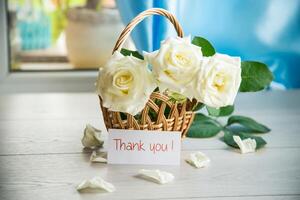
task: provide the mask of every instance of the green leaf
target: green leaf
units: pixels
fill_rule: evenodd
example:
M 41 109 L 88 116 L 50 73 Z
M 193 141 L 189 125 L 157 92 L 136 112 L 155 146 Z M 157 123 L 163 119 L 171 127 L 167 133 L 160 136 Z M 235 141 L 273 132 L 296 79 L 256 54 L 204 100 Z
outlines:
M 201 47 L 201 49 L 203 56 L 210 57 L 208 56 L 213 56 L 216 52 L 214 48 L 210 42 L 204 38 L 200 37 L 197 37 L 197 36 L 193 38 L 192 43 L 193 44 L 197 46 Z
M 241 92 L 253 92 L 262 90 L 270 84 L 273 79 L 273 75 L 272 73 L 264 63 L 257 62 L 253 61 L 245 61 L 241 63 L 242 73 L 241 72 L 242 80 L 239 90 Z
M 197 111 L 201 109 L 206 105 L 204 104 L 199 102 L 199 103 L 196 104 L 192 109 L 193 111 Z
M 133 51 L 126 49 L 122 48 L 120 52 L 125 56 L 130 56 L 131 55 L 142 60 L 144 60 L 144 58 L 141 54 L 140 55 L 138 51 Z
M 235 115 L 237 116 L 232 116 L 228 118 L 227 125 L 228 126 L 232 125 L 233 124 L 238 124 L 242 126 L 248 130 L 245 132 L 258 133 L 266 133 L 270 131 L 270 129 L 266 126 L 260 123 L 259 123 L 253 119 L 248 117 L 242 116 L 241 116 Z
M 239 148 L 238 146 L 233 139 L 233 136 L 236 135 L 240 136 L 241 139 L 244 140 L 248 138 L 250 138 L 255 139 L 256 143 L 256 149 L 259 149 L 265 146 L 267 143 L 262 137 L 250 135 L 245 133 L 232 133 L 231 131 L 227 130 L 225 132 L 224 130 L 224 135 L 223 139 L 226 144 L 230 146 L 235 148 Z
M 194 118 L 194 121 L 214 121 L 214 119 L 210 118 L 211 117 L 204 115 L 206 114 L 201 113 L 197 113 Z
M 187 135 L 188 137 L 197 138 L 205 138 L 212 137 L 218 134 L 222 129 L 215 120 L 201 113 L 197 113 L 191 126 L 189 130 Z
M 207 106 L 206 107 L 209 114 L 211 116 L 219 117 L 220 116 L 227 116 L 232 114 L 234 110 L 234 106 L 232 105 L 228 105 L 230 106 L 227 106 L 219 108 L 215 108 Z
M 184 103 L 187 99 L 185 96 L 175 92 L 169 92 L 168 95 L 170 98 L 169 100 L 173 102 Z

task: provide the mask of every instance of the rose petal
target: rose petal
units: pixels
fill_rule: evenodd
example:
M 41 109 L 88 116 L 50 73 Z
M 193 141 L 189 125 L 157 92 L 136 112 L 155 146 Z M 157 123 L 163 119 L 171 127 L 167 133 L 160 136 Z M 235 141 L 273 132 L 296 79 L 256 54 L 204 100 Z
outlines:
M 84 131 L 84 135 L 81 141 L 84 147 L 93 148 L 98 147 L 102 147 L 104 142 L 104 134 L 102 134 L 102 131 L 95 128 L 89 124 L 87 124 L 85 129 Z
M 95 151 L 93 151 L 90 157 L 90 162 L 105 163 L 107 163 L 107 159 L 104 157 L 106 157 L 106 153 L 103 152 L 103 153 L 99 155 L 98 156 L 96 151 Z
M 158 170 L 151 170 L 141 169 L 140 171 L 139 169 L 139 174 L 145 179 L 153 182 L 161 184 L 165 184 L 170 182 L 174 180 L 174 175 L 168 172 Z
M 186 159 L 186 162 L 193 166 L 197 168 L 201 168 L 206 167 L 209 165 L 210 161 L 210 160 L 204 153 L 200 152 L 195 152 L 197 153 L 191 153 L 188 159 Z
M 238 145 L 240 149 L 242 154 L 246 153 L 250 153 L 255 152 L 256 148 L 256 141 L 254 139 L 250 138 L 244 139 L 246 140 L 241 140 L 241 138 L 240 137 L 235 135 L 234 137 L 233 135 L 233 139 L 237 145 Z
M 100 177 L 94 177 L 91 179 L 82 181 L 77 187 L 77 189 L 80 193 L 82 190 L 89 189 L 94 189 L 103 190 L 109 192 L 114 192 L 115 190 L 115 188 L 111 183 L 107 182 Z

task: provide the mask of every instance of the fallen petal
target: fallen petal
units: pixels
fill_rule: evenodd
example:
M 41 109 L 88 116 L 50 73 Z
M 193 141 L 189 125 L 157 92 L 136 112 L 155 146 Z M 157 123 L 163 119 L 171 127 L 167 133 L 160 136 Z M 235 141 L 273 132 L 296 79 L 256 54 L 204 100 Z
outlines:
M 103 152 L 98 155 L 96 151 L 93 151 L 90 157 L 90 162 L 106 163 L 107 163 L 107 159 L 106 158 L 107 154 Z
M 197 168 L 201 168 L 206 167 L 209 165 L 210 161 L 210 160 L 204 153 L 200 152 L 195 152 L 197 153 L 191 153 L 189 158 L 185 160 L 187 161 L 186 162 L 193 166 Z
M 110 192 L 114 192 L 115 190 L 115 188 L 111 183 L 107 182 L 100 177 L 95 177 L 89 180 L 85 180 L 80 183 L 77 187 L 77 190 L 80 192 L 86 189 L 92 189 L 105 191 Z
M 81 141 L 84 147 L 93 148 L 98 147 L 102 147 L 104 142 L 104 138 L 102 136 L 102 131 L 95 128 L 89 124 L 87 124 L 85 129 L 84 131 L 84 135 Z
M 250 153 L 255 152 L 256 147 L 256 143 L 255 139 L 250 138 L 244 139 L 246 140 L 241 140 L 241 138 L 240 137 L 235 135 L 234 137 L 233 135 L 233 139 L 237 145 L 238 145 L 240 149 L 242 154 L 246 153 Z
M 174 180 L 174 175 L 168 172 L 157 170 L 150 170 L 143 169 L 139 170 L 139 173 L 144 179 L 161 184 L 169 183 L 170 182 Z

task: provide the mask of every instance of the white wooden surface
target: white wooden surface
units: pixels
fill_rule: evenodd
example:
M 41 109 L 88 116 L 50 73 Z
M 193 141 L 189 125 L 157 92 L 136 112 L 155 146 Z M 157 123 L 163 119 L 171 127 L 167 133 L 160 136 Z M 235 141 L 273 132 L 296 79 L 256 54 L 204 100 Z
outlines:
M 236 107 L 237 113 L 251 116 L 272 128 L 272 132 L 263 136 L 269 144 L 265 148 L 253 154 L 242 155 L 227 146 L 218 139 L 223 135 L 209 139 L 183 139 L 182 163 L 180 167 L 160 166 L 140 166 L 93 164 L 89 163 L 89 152 L 82 149 L 80 141 L 85 124 L 90 123 L 97 127 L 103 127 L 97 96 L 93 94 L 81 93 L 62 94 L 48 93 L 16 94 L 1 94 L 0 99 L 0 200 L 14 199 L 18 200 L 29 199 L 49 200 L 66 199 L 162 199 L 199 199 L 248 200 L 252 199 L 265 200 L 272 199 L 276 200 L 295 199 L 300 199 L 300 106 L 300 90 L 284 92 L 272 92 L 253 94 L 242 94 L 238 97 Z M 87 193 L 81 194 L 76 191 L 75 186 L 82 180 L 96 175 L 101 176 L 116 186 L 117 190 L 113 193 Z M 173 183 L 166 185 L 159 185 L 141 180 L 135 177 L 139 168 L 157 168 L 173 172 L 176 178 Z M 200 150 L 208 155 L 212 159 L 211 166 L 205 169 L 195 169 L 184 162 L 184 158 L 191 152 Z

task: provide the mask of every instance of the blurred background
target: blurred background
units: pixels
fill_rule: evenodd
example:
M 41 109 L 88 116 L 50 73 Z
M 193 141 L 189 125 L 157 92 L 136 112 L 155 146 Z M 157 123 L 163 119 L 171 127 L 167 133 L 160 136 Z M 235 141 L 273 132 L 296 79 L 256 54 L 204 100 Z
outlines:
M 6 0 L 9 55 L 9 73 L 41 71 L 45 72 L 58 71 L 81 71 L 85 70 L 96 71 L 109 57 L 119 34 L 127 23 L 140 12 L 149 8 L 156 7 L 167 9 L 177 17 L 183 28 L 185 35 L 206 37 L 215 47 L 218 52 L 229 54 L 233 56 L 241 56 L 243 60 L 258 60 L 266 63 L 275 75 L 275 79 L 270 88 L 275 89 L 291 89 L 300 87 L 300 24 L 300 0 L 198 0 L 54 0 Z M 147 19 L 137 26 L 132 33 L 132 38 L 127 41 L 124 48 L 152 51 L 159 48 L 160 41 L 169 36 L 174 36 L 175 32 L 169 22 L 162 17 L 156 16 Z
M 8 20 L 9 26 L 11 65 L 11 70 L 16 71 L 39 71 L 44 70 L 48 71 L 61 70 L 87 70 L 98 69 L 110 56 L 114 41 L 122 30 L 123 26 L 114 0 L 16 0 L 8 0 L 8 7 L 9 16 Z

